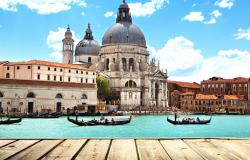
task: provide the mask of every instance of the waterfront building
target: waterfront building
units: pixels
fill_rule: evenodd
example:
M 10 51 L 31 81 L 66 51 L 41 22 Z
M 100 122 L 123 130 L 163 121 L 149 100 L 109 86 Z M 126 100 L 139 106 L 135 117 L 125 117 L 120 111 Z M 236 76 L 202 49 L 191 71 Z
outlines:
M 66 112 L 66 108 L 72 108 L 79 105 L 85 106 L 89 110 L 94 112 L 97 101 L 96 74 L 95 69 L 90 68 L 86 65 L 70 64 L 66 64 L 46 61 L 34 60 L 23 62 L 4 62 L 0 63 L 0 110 L 6 112 L 8 107 L 9 112 L 15 112 L 19 111 L 29 113 L 45 111 L 46 110 L 51 111 Z
M 230 79 L 224 79 L 220 77 L 212 77 L 207 80 L 203 80 L 201 83 L 201 93 L 204 94 L 214 94 L 219 96 L 222 95 L 241 95 L 246 99 L 248 99 L 248 79 L 243 77 L 238 77 Z
M 75 49 L 75 63 L 89 64 L 96 67 L 98 74 L 103 75 L 108 78 L 110 86 L 116 93 L 120 103 L 119 105 L 121 109 L 132 109 L 139 106 L 147 106 L 145 107 L 153 106 L 166 107 L 168 106 L 167 95 L 167 72 L 160 70 L 160 64 L 153 59 L 150 62 L 145 36 L 139 27 L 133 24 L 129 6 L 124 0 L 118 10 L 116 21 L 104 34 L 101 47 L 94 39 L 92 30 L 89 24 L 86 30 L 84 38 L 77 45 Z M 73 42 L 70 30 L 68 27 L 63 42 L 63 48 L 67 48 L 69 50 L 63 52 L 64 56 L 63 62 L 66 63 L 71 62 L 74 51 L 71 46 L 75 46 L 70 42 Z M 68 55 L 70 49 L 70 57 Z M 65 39 L 68 39 L 67 44 Z
M 175 107 L 180 108 L 182 103 L 180 97 L 181 99 L 181 94 L 185 94 L 187 92 L 193 92 L 195 94 L 200 92 L 200 85 L 198 83 L 194 82 L 192 83 L 188 82 L 174 81 L 169 80 L 167 81 L 168 85 L 168 103 L 170 107 Z

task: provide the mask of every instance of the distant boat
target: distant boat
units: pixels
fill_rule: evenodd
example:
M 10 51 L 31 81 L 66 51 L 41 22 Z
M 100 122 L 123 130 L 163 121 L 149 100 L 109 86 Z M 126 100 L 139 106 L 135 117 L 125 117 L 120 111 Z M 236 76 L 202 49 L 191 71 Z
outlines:
M 210 119 L 206 120 L 198 120 L 198 121 L 193 119 L 189 120 L 181 120 L 183 121 L 175 120 L 177 121 L 173 120 L 172 120 L 167 117 L 167 121 L 172 124 L 177 125 L 199 125 L 206 124 L 210 123 L 211 119 L 211 116 Z
M 100 120 L 95 120 L 95 119 L 88 121 L 83 121 L 75 119 L 72 119 L 68 116 L 67 118 L 69 122 L 70 122 L 79 126 L 89 126 L 104 125 L 122 125 L 130 123 L 130 122 L 132 118 L 131 115 L 129 118 L 121 119 L 115 119 L 111 120 L 111 121 L 107 119 L 107 118 L 102 121 Z
M 22 121 L 22 118 L 12 119 L 9 118 L 5 120 L 0 120 L 0 125 L 6 125 L 10 124 L 19 123 Z

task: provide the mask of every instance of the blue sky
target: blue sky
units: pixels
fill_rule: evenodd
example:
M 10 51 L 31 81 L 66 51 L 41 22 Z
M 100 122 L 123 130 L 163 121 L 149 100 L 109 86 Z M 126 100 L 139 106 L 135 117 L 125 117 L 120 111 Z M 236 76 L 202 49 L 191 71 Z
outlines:
M 127 0 L 132 12 L 133 19 L 133 23 L 140 27 L 146 38 L 148 48 L 152 55 L 159 59 L 161 64 L 162 68 L 167 68 L 171 79 L 187 81 L 199 81 L 214 76 L 231 77 L 242 76 L 249 77 L 250 63 L 250 0 L 135 0 Z M 53 61 L 60 60 L 61 39 L 65 28 L 69 25 L 75 36 L 76 44 L 82 38 L 88 22 L 92 25 L 94 37 L 100 44 L 105 31 L 115 22 L 115 15 L 121 0 L 36 0 L 35 2 L 31 0 L 0 0 L 0 61 L 6 60 L 13 61 L 17 61 L 35 59 L 41 59 Z

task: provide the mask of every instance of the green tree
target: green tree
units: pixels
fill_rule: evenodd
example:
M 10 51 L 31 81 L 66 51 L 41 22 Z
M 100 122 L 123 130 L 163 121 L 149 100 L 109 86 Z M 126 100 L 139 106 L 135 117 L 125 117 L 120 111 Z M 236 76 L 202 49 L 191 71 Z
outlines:
M 96 79 L 97 87 L 97 95 L 98 99 L 107 101 L 116 100 L 117 100 L 118 96 L 117 98 L 116 92 L 109 87 L 109 80 L 108 82 L 107 78 L 100 76 L 99 75 Z

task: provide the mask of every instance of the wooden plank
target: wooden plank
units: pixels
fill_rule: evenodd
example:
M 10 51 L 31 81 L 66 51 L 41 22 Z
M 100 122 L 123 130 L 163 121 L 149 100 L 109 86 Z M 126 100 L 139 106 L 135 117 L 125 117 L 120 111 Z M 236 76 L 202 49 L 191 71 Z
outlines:
M 138 150 L 139 159 L 142 160 L 153 160 L 151 159 L 158 160 L 170 160 L 170 157 L 169 157 L 164 149 L 158 140 L 136 140 L 136 142 Z
M 109 147 L 111 140 L 89 140 L 87 143 L 79 153 L 76 158 L 76 159 L 83 160 L 104 160 L 106 157 Z
M 2 147 L 6 145 L 15 141 L 16 140 L 0 140 L 0 147 Z
M 111 160 L 136 160 L 138 159 L 136 149 L 135 140 L 131 139 L 115 139 L 117 140 L 113 140 L 112 143 L 109 153 L 108 158 L 106 159 Z
M 203 160 L 203 158 L 197 154 L 197 153 L 181 140 L 179 139 L 175 140 L 162 140 L 160 141 L 162 145 L 165 149 L 172 160 Z
M 242 147 L 243 148 L 247 149 L 249 152 L 250 148 L 250 140 L 248 139 L 245 139 L 241 140 L 230 140 L 230 143 L 233 143 L 238 145 Z
M 28 147 L 37 142 L 39 141 L 37 140 L 21 140 L 17 141 L 6 146 L 0 149 L 0 159 L 4 159 L 8 158 L 17 153 Z
M 241 140 L 238 140 L 238 142 L 236 142 L 229 140 L 224 140 L 212 139 L 211 142 L 212 143 L 219 147 L 223 148 L 229 151 L 230 154 L 236 159 L 249 160 L 250 155 L 249 150 L 250 152 L 250 144 L 248 149 L 246 146 L 245 147 Z
M 62 143 L 49 153 L 42 159 L 51 160 L 61 160 L 72 159 L 73 157 L 79 150 L 84 144 L 87 140 L 87 139 L 74 140 L 71 139 L 67 140 Z
M 10 159 L 14 160 L 18 159 L 19 160 L 33 160 L 38 159 L 40 158 L 51 150 L 57 145 L 61 142 L 63 141 L 61 140 L 43 140 L 32 146 L 12 157 Z
M 238 158 L 236 157 L 227 150 L 223 148 L 217 146 L 212 143 L 210 139 L 196 139 L 194 140 L 184 140 L 185 144 L 186 143 L 192 148 L 205 159 L 209 160 L 213 159 L 214 160 L 237 160 Z

